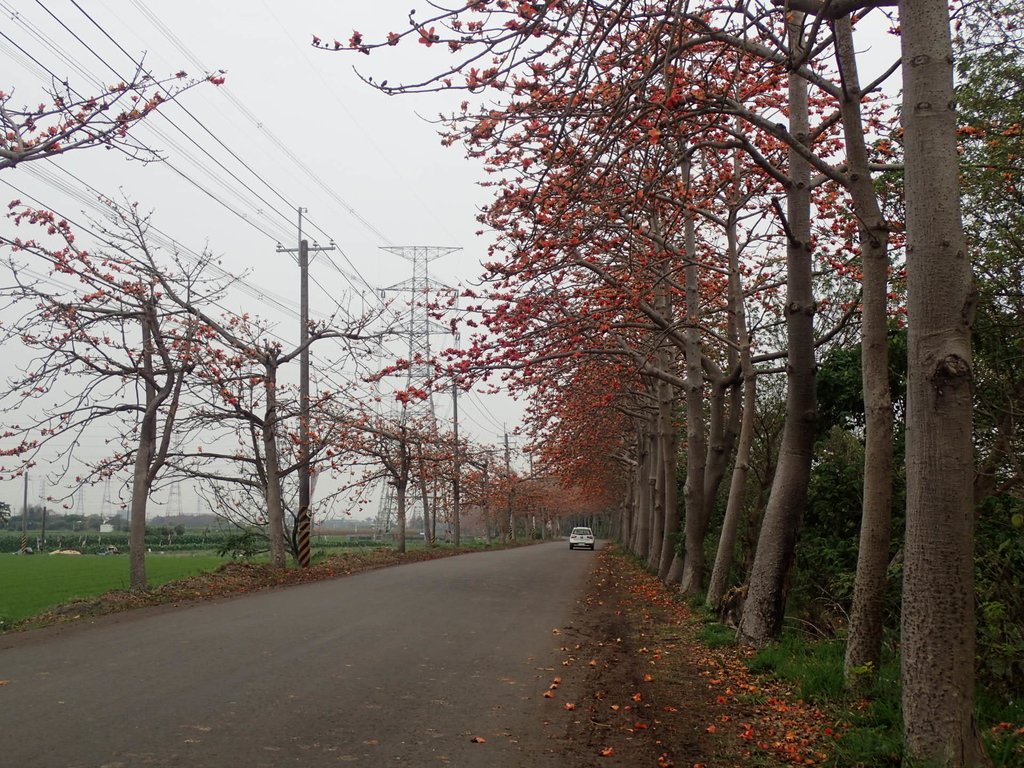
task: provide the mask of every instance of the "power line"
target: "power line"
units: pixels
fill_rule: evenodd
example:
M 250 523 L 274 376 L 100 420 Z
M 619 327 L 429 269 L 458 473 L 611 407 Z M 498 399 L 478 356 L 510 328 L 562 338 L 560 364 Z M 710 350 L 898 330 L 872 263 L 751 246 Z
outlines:
M 333 187 L 326 184 L 311 168 L 289 149 L 286 143 L 280 139 L 241 101 L 234 95 L 228 87 L 224 86 L 220 90 L 229 101 L 259 130 L 272 140 L 273 145 L 279 149 L 316 184 L 351 215 L 381 240 L 390 245 L 394 245 L 387 236 L 363 217 L 351 206 L 339 196 Z M 211 71 L 141 0 L 132 0 L 133 4 L 180 53 L 203 72 Z M 366 279 L 344 251 L 339 248 L 342 257 L 361 283 L 372 290 L 377 291 Z M 309 224 L 331 241 L 337 241 L 312 219 L 307 219 Z M 352 277 L 334 263 L 336 269 L 355 287 Z M 252 170 L 254 175 L 270 187 L 270 185 Z M 286 201 L 290 208 L 296 207 L 290 201 Z M 227 148 L 218 138 L 218 143 Z M 187 109 L 179 105 L 191 116 Z M 209 131 L 204 124 L 204 130 Z
M 262 124 L 256 115 L 226 89 L 220 89 L 245 117 L 253 122 L 259 130 L 274 140 L 275 145 L 279 148 L 300 168 L 335 200 L 353 215 L 372 232 L 383 240 L 388 241 L 382 233 L 363 219 L 305 164 L 288 149 L 287 145 Z M 343 268 L 331 257 L 327 257 L 326 262 L 347 280 L 352 287 L 365 299 L 364 287 L 372 292 L 374 301 L 384 304 L 378 290 L 365 279 L 346 254 L 342 251 L 341 256 L 351 269 L 352 273 Z M 246 214 L 235 209 L 215 194 L 206 189 L 189 175 L 168 162 L 167 165 L 176 173 L 216 202 L 268 238 L 279 242 L 286 238 L 277 236 L 250 219 Z M 288 199 L 276 189 L 248 163 L 236 153 L 230 150 L 195 114 L 178 104 L 189 117 L 193 120 L 238 162 L 262 184 L 283 201 Z M 141 0 L 133 0 L 133 4 L 188 58 L 203 69 L 202 64 L 145 5 Z M 29 32 L 36 35 L 50 51 L 55 53 L 64 61 L 74 65 L 89 78 L 96 79 L 70 55 L 59 54 L 60 48 L 39 31 L 33 32 L 29 25 Z M 141 68 L 141 64 L 122 46 L 91 16 L 77 2 L 73 2 L 76 8 L 135 64 Z M 112 67 L 91 47 L 78 35 L 56 17 L 41 1 L 37 3 L 81 44 L 116 74 L 116 70 Z M 194 156 L 182 149 L 154 126 L 149 127 L 171 144 L 178 148 L 183 155 L 198 167 L 205 170 L 204 165 L 196 161 Z M 36 58 L 15 43 L 21 53 L 57 81 L 62 81 L 52 70 L 46 67 Z M 163 118 L 168 120 L 177 130 L 185 135 L 208 157 L 212 157 L 209 152 L 198 144 L 177 124 L 168 116 L 162 112 Z M 315 284 L 325 295 L 333 300 L 337 292 L 330 292 L 320 281 L 314 280 Z M 246 185 L 239 177 L 229 171 L 221 162 L 215 161 L 236 183 Z M 159 233 L 173 248 L 181 248 L 180 244 L 169 236 Z M 258 288 L 253 288 L 259 298 L 264 301 L 268 301 L 268 292 Z M 245 188 L 280 216 L 281 212 L 271 206 L 264 197 L 258 195 Z M 217 182 L 224 185 L 233 195 L 238 195 L 226 180 L 214 177 Z M 310 221 L 310 225 L 329 238 L 328 233 L 314 222 Z M 246 286 L 242 279 L 231 275 L 232 279 L 239 281 L 239 287 L 245 291 Z M 490 418 L 486 408 L 480 407 L 480 413 Z M 70 186 L 64 186 L 63 191 L 68 194 L 72 194 Z M 294 309 L 286 309 L 290 314 L 294 313 Z M 280 305 L 281 302 L 269 301 Z M 4 35 L 7 40 L 11 39 Z
M 380 237 L 386 240 L 382 233 L 371 225 L 342 200 L 278 138 L 241 102 L 226 90 L 225 92 L 232 103 L 269 136 L 279 148 L 348 211 Z M 179 108 L 232 157 L 291 209 L 297 207 L 214 133 L 205 123 L 183 104 L 177 103 Z M 135 2 L 136 7 L 190 60 L 206 72 L 210 72 L 166 27 L 142 2 Z M 137 60 L 101 25 L 75 1 L 71 3 L 138 68 L 142 69 L 142 62 Z M 246 184 L 190 136 L 165 113 L 161 111 L 160 115 L 181 133 L 202 152 L 240 184 Z M 116 75 L 122 77 L 117 71 L 66 25 L 49 11 L 43 3 L 37 0 L 38 4 Z M 283 219 L 289 220 L 289 216 L 280 211 L 262 196 L 246 187 L 257 198 Z M 372 289 L 369 283 L 342 250 L 342 256 L 362 283 Z M 353 278 L 331 260 L 332 266 L 356 288 Z M 333 242 L 334 238 L 312 220 L 306 219 L 312 226 Z M 320 286 L 328 297 L 332 295 Z
M 166 159 L 163 164 L 185 181 L 251 227 L 276 243 L 289 239 L 285 229 L 272 233 L 199 183 L 190 175 Z M 253 191 L 235 174 L 200 145 L 162 110 L 161 116 L 231 177 L 286 222 L 289 218 L 262 196 Z M 150 124 L 150 129 L 199 169 L 244 204 L 250 204 L 226 182 L 212 174 L 208 168 L 162 131 Z M 290 201 L 221 140 L 191 111 L 179 104 L 181 108 L 221 146 L 278 197 L 292 207 Z M 41 2 L 37 0 L 37 4 L 66 31 L 116 76 L 124 80 L 121 74 L 93 48 Z M 141 71 L 142 65 L 90 15 L 75 2 L 77 8 Z M 52 51 L 60 51 L 59 47 L 39 29 L 18 16 L 22 26 Z M 383 301 L 344 251 L 340 251 L 343 258 L 361 283 L 372 291 L 376 300 L 383 305 Z M 61 54 L 61 58 L 95 83 L 101 82 L 74 58 Z M 19 50 L 53 78 L 58 79 L 57 75 L 19 45 L 11 41 Z M 352 275 L 341 268 L 331 259 L 330 263 L 357 292 L 361 291 Z M 245 114 L 259 124 L 255 116 L 232 96 L 232 101 L 243 110 Z M 309 220 L 310 225 L 333 240 L 315 221 Z M 334 293 L 317 284 L 328 298 L 333 298 Z M 184 49 L 190 59 L 201 64 L 191 53 Z M 277 140 L 277 146 L 284 146 Z M 300 162 L 303 168 L 309 169 Z
M 277 208 L 265 198 L 247 186 L 244 181 L 201 145 L 162 110 L 156 112 L 211 161 L 261 202 L 285 221 L 289 221 L 289 216 Z M 36 0 L 37 4 L 80 44 L 117 77 L 124 82 L 129 81 L 122 74 L 40 0 Z M 76 1 L 72 0 L 72 4 L 132 62 L 136 69 L 151 78 L 152 74 L 145 70 L 142 62 L 136 59 L 101 26 Z M 192 178 L 175 167 L 172 163 L 168 162 L 170 168 L 236 215 L 240 215 L 214 195 L 197 184 Z M 183 105 L 177 105 L 220 144 L 227 149 L 226 145 L 213 135 L 211 131 Z M 187 157 L 188 153 L 183 151 L 155 126 L 149 125 L 152 130 Z M 270 189 L 276 193 L 274 189 L 234 153 L 227 150 Z M 214 178 L 207 168 L 193 160 L 194 164 L 208 175 Z M 248 222 L 269 237 L 275 238 L 260 226 Z M 279 197 L 288 202 L 283 196 L 277 193 Z M 169 91 L 164 87 L 164 92 L 170 95 Z M 227 184 L 221 181 L 224 186 L 228 188 Z
M 216 273 L 231 280 L 233 284 L 254 298 L 276 305 L 279 309 L 291 315 L 298 316 L 298 311 L 294 304 L 266 289 L 261 288 L 211 262 L 209 266 Z M 88 232 L 101 241 L 104 241 L 104 237 L 90 226 L 62 213 L 46 203 L 11 183 L 1 176 L 0 181 L 16 192 L 20 196 L 32 201 L 41 208 L 52 211 L 81 231 Z M 192 263 L 198 263 L 204 256 L 173 239 L 151 224 L 149 230 L 157 234 L 155 238 L 159 244 L 167 246 Z M 66 193 L 90 205 L 104 214 L 109 213 L 97 200 L 90 200 L 79 192 L 68 187 L 54 177 L 54 186 Z M 43 169 L 30 166 L 30 171 L 46 179 L 46 174 Z
M 225 95 L 236 107 L 245 116 L 261 131 L 271 138 L 276 146 L 293 162 L 304 171 L 314 183 L 357 221 L 386 244 L 394 245 L 386 235 L 361 215 L 346 201 L 339 196 L 335 189 L 318 175 L 292 151 L 284 141 L 280 139 L 242 102 L 227 89 L 223 89 Z M 132 2 L 171 43 L 180 52 L 204 71 L 210 71 L 181 41 L 168 30 L 166 25 L 146 5 L 142 0 L 132 0 Z
M 180 170 L 170 162 L 165 160 L 164 165 L 234 215 L 272 241 L 280 243 L 281 237 L 270 233 L 261 227 L 244 214 L 232 207 L 212 192 L 205 188 L 188 174 Z M 53 70 L 48 67 L 0 29 L 0 37 L 4 38 L 27 58 L 37 65 L 42 71 L 46 73 L 56 82 L 61 82 L 78 98 L 84 98 L 81 94 L 58 76 Z M 83 68 L 79 74 L 84 74 L 86 78 L 97 82 L 100 81 Z M 126 152 L 123 148 L 118 147 L 119 151 Z M 198 167 L 202 167 L 199 163 L 193 163 Z M 159 134 L 158 129 L 153 130 Z M 165 138 L 170 143 L 174 143 Z
M 0 176 L 0 181 L 20 195 L 35 202 L 43 208 L 51 211 L 67 221 L 79 230 L 84 232 L 88 232 L 101 241 L 105 240 L 101 234 L 89 226 L 67 216 L 10 183 L 7 179 Z M 322 357 L 311 355 L 318 364 L 318 374 L 338 391 L 351 390 L 354 386 L 358 387 L 362 383 L 357 380 L 340 383 L 327 374 L 334 369 L 332 363 Z M 208 267 L 232 279 L 234 284 L 245 285 L 244 281 L 219 267 L 211 262 L 207 262 Z M 287 346 L 293 346 L 292 342 L 269 328 L 264 328 L 263 333 Z M 210 300 L 211 305 L 231 315 L 235 315 L 235 312 L 219 302 Z M 66 290 L 70 290 L 69 286 L 64 285 L 47 276 L 46 280 L 57 287 Z M 287 307 L 281 308 L 298 318 L 299 313 L 295 310 Z M 0 240 L 13 244 L 9 238 L 0 235 Z

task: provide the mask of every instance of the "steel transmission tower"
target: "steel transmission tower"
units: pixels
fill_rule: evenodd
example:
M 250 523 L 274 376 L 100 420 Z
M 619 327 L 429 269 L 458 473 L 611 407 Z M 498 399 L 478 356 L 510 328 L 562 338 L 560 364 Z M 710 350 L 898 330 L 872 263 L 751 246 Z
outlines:
M 452 291 L 450 287 L 433 279 L 429 273 L 429 263 L 462 249 L 457 247 L 423 246 L 394 246 L 381 248 L 412 263 L 412 277 L 382 289 L 382 293 L 403 293 L 411 295 L 406 330 L 409 364 L 406 381 L 406 390 L 418 389 L 429 393 L 425 399 L 414 398 L 403 404 L 400 418 L 403 425 L 411 418 L 433 424 L 435 420 L 432 390 L 434 374 L 431 358 L 430 336 L 432 332 L 447 332 L 431 322 L 429 312 L 431 296 Z M 396 502 L 393 489 L 389 484 L 384 490 L 378 514 L 377 530 L 382 533 L 387 531 L 394 516 Z M 418 487 L 414 483 L 407 493 L 407 508 L 410 512 L 422 506 L 422 500 Z

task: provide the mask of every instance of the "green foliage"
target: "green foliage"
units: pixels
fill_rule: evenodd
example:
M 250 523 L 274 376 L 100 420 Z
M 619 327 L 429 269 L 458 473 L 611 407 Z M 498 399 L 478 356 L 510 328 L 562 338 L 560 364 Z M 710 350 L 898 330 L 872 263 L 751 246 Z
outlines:
M 810 642 L 806 637 L 794 632 L 787 632 L 780 640 L 759 651 L 749 662 L 749 669 L 760 674 L 769 673 L 775 677 L 795 683 L 802 699 L 817 703 L 823 703 L 841 700 L 845 697 L 843 674 L 843 662 L 844 644 L 837 640 Z
M 976 531 L 976 577 L 979 679 L 988 693 L 1011 701 L 1024 695 L 1024 530 L 1015 526 L 1015 515 L 1024 515 L 1024 483 L 1019 458 L 1024 451 L 1019 415 L 1024 407 L 1024 292 L 1024 136 L 1024 6 L 1014 0 L 980 0 L 969 8 L 959 28 L 957 105 L 961 124 L 961 163 L 965 228 L 975 269 L 978 302 L 972 331 L 975 389 L 975 431 L 979 473 L 976 493 L 979 503 Z
M 843 629 L 853 597 L 862 508 L 864 454 L 863 441 L 864 417 L 860 348 L 833 348 L 824 358 L 818 375 L 819 429 L 796 565 L 792 578 L 787 609 L 790 615 L 825 635 L 831 635 Z M 902 542 L 902 522 L 905 503 L 905 478 L 903 473 L 904 435 L 902 416 L 904 410 L 906 377 L 906 330 L 892 327 L 888 334 L 890 382 L 895 420 L 894 451 L 892 554 L 898 552 Z M 900 575 L 896 567 L 891 574 L 886 613 L 887 626 L 894 632 L 898 625 Z
M 844 686 L 843 669 L 844 644 L 837 640 L 812 642 L 802 635 L 790 631 L 778 642 L 760 651 L 749 663 L 751 670 L 761 674 L 767 674 L 795 685 L 802 698 L 833 711 L 837 719 L 847 723 L 841 738 L 835 741 L 831 764 L 838 766 L 899 766 L 902 752 L 898 694 L 893 699 L 892 690 L 898 673 L 893 663 L 889 661 L 879 677 L 886 678 L 885 685 L 876 685 L 866 698 L 870 703 L 865 707 L 849 697 Z
M 1006 700 L 1019 699 L 1024 689 L 1024 528 L 1014 526 L 1014 515 L 1024 514 L 1024 501 L 1007 496 L 988 498 L 983 505 L 977 524 L 976 545 L 975 587 L 977 596 L 978 660 L 979 678 L 993 695 L 1000 695 Z
M 244 530 L 230 534 L 221 540 L 216 549 L 218 555 L 223 556 L 251 558 L 269 550 L 269 540 L 262 530 Z
M 860 347 L 856 345 L 834 347 L 824 357 L 817 375 L 818 423 L 819 436 L 823 436 L 837 426 L 846 429 L 863 428 L 865 421 Z M 907 335 L 906 329 L 891 326 L 888 335 L 889 381 L 896 421 L 900 421 L 905 411 Z
M 797 566 L 792 577 L 788 610 L 802 620 L 810 622 L 820 631 L 830 634 L 835 632 L 852 599 L 862 501 L 863 471 L 863 446 L 855 436 L 835 425 L 817 443 L 816 456 L 809 485 L 803 532 L 797 550 Z

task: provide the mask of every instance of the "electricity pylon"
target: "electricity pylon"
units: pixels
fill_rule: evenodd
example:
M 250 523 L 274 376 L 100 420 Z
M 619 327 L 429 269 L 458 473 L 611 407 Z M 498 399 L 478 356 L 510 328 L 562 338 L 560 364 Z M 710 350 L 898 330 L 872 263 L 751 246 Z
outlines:
M 382 289 L 382 293 L 405 293 L 410 295 L 406 335 L 408 350 L 407 391 L 420 390 L 427 392 L 426 399 L 413 398 L 403 402 L 399 419 L 403 427 L 410 419 L 433 425 L 435 421 L 434 404 L 432 392 L 434 373 L 431 354 L 430 339 L 432 332 L 445 332 L 430 321 L 429 310 L 431 297 L 452 291 L 450 287 L 433 279 L 429 273 L 429 263 L 461 249 L 457 247 L 419 246 L 395 246 L 381 248 L 412 263 L 412 277 Z M 378 514 L 378 530 L 384 531 L 394 515 L 395 494 L 385 489 Z M 407 492 L 407 508 L 411 510 L 423 502 L 418 486 L 414 482 Z

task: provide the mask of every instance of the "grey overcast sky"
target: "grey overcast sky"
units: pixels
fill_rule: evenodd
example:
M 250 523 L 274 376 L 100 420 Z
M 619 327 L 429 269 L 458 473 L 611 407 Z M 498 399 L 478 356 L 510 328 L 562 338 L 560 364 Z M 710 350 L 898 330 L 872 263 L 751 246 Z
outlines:
M 458 102 L 450 96 L 386 97 L 360 82 L 352 68 L 396 83 L 422 72 L 446 55 L 409 42 L 369 57 L 313 50 L 312 35 L 345 41 L 357 29 L 369 37 L 406 29 L 409 0 L 314 1 L 210 0 L 0 0 L 0 89 L 14 89 L 15 102 L 37 103 L 54 75 L 86 94 L 130 76 L 134 60 L 144 56 L 147 69 L 160 77 L 182 70 L 196 76 L 225 69 L 224 87 L 202 84 L 137 127 L 136 136 L 163 154 L 168 162 L 142 165 L 101 149 L 72 152 L 52 160 L 27 163 L 0 174 L 0 201 L 31 198 L 76 222 L 86 222 L 97 195 L 122 196 L 153 212 L 152 224 L 183 247 L 197 252 L 208 246 L 231 272 L 249 271 L 249 282 L 266 297 L 255 307 L 252 296 L 239 295 L 237 307 L 275 320 L 280 337 L 297 337 L 298 275 L 292 259 L 275 251 L 278 242 L 293 247 L 297 238 L 295 206 L 307 208 L 306 237 L 339 245 L 332 262 L 320 257 L 312 265 L 311 311 L 329 313 L 337 300 L 374 301 L 374 290 L 410 277 L 410 263 L 380 249 L 384 246 L 451 246 L 463 249 L 431 264 L 432 276 L 449 286 L 477 280 L 487 245 L 473 217 L 488 195 L 476 185 L 483 174 L 477 162 L 465 159 L 461 147 L 443 148 L 429 120 Z M 478 395 L 459 401 L 461 427 L 480 443 L 498 443 L 503 430 L 518 426 L 521 407 L 502 396 Z M 21 481 L 0 482 L 0 498 L 21 508 Z M 99 454 L 103 436 L 81 446 L 83 454 Z M 29 502 L 39 499 L 40 485 L 33 480 Z M 449 404 L 438 401 L 439 416 L 447 416 Z

